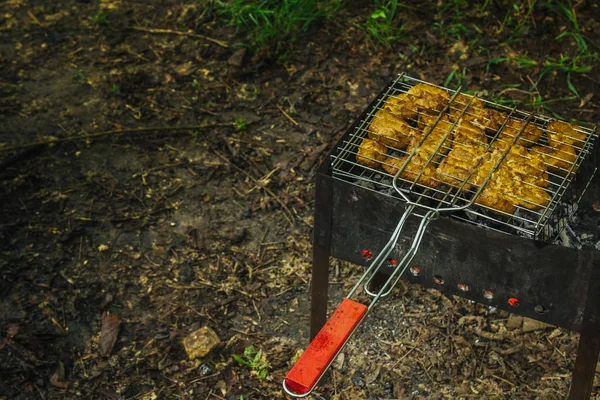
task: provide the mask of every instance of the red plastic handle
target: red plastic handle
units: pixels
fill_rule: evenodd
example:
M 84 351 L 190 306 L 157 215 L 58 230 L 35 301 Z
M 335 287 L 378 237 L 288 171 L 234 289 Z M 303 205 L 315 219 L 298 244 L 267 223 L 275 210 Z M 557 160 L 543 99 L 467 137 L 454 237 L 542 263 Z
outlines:
M 344 299 L 293 367 L 285 377 L 285 383 L 288 389 L 300 395 L 310 392 L 340 349 L 365 315 L 367 311 L 368 307 L 362 304 L 349 299 Z

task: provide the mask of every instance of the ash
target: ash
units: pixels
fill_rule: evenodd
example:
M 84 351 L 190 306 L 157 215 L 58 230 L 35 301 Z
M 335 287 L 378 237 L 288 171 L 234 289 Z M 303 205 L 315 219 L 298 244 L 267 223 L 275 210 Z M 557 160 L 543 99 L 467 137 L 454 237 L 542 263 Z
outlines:
M 593 211 L 592 207 L 586 207 L 585 203 L 581 208 L 578 204 L 566 204 L 562 206 L 562 215 L 565 215 L 558 221 L 558 234 L 552 243 L 577 249 L 590 248 L 594 248 L 600 251 L 600 241 L 598 235 L 598 229 L 600 226 L 600 218 L 597 212 Z

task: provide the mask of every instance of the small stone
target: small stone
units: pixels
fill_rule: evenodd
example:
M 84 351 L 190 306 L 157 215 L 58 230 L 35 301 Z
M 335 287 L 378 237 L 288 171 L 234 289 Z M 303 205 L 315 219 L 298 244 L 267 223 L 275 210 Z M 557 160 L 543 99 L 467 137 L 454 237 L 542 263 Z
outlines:
M 508 320 L 505 325 L 507 329 L 516 329 L 520 328 L 523 324 L 523 317 L 513 314 L 511 314 Z
M 214 347 L 220 343 L 220 340 L 216 333 L 208 326 L 204 326 L 198 330 L 188 335 L 183 342 L 184 346 L 190 360 L 206 356 Z
M 552 326 L 548 324 L 543 322 L 528 318 L 524 318 L 523 321 L 523 332 L 528 332 L 545 329 L 549 327 L 551 327 Z
M 335 359 L 332 365 L 334 369 L 339 370 L 341 370 L 344 364 L 345 359 L 345 355 L 344 353 L 340 353 Z
M 241 67 L 243 64 L 243 60 L 246 54 L 247 50 L 245 47 L 240 47 L 242 48 L 237 49 L 229 58 L 227 62 L 229 65 L 237 67 Z
M 205 364 L 201 364 L 198 368 L 199 372 L 201 376 L 207 376 L 211 374 L 212 373 L 212 369 L 207 365 Z
M 365 383 L 359 376 L 355 375 L 354 375 L 351 380 L 352 380 L 352 383 L 357 386 L 362 388 L 363 387 L 365 386 Z
M 242 214 L 242 218 L 246 219 L 251 217 L 252 215 L 251 209 L 247 206 L 243 208 Z

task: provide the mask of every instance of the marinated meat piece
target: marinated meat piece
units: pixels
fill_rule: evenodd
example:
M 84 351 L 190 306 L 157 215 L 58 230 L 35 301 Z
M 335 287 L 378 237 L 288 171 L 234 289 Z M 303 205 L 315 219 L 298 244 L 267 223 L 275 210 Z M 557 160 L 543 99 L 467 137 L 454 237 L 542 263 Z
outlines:
M 449 110 L 449 114 L 455 117 L 460 117 L 463 110 L 469 105 L 469 107 L 466 110 L 462 115 L 462 116 L 467 118 L 477 115 L 485 110 L 485 103 L 479 98 L 461 93 L 459 93 L 454 99 L 450 106 Z M 471 101 L 470 105 L 468 103 Z
M 417 135 L 418 131 L 401 118 L 385 109 L 377 112 L 372 121 L 369 127 L 368 136 L 370 139 L 379 141 L 384 144 L 392 148 L 400 150 L 405 149 L 412 137 Z
M 506 141 L 510 144 L 515 136 L 519 135 L 519 138 L 516 143 L 522 146 L 529 147 L 533 146 L 541 137 L 543 133 L 542 129 L 530 121 L 526 126 L 524 121 L 510 118 L 498 136 L 498 138 Z M 518 134 L 522 131 L 522 134 Z
M 433 125 L 438 117 L 438 115 L 429 114 L 425 113 L 421 113 L 418 118 L 418 127 L 423 130 L 424 130 L 428 127 Z M 450 129 L 453 124 L 450 120 L 450 118 L 448 115 L 444 114 L 435 126 L 445 129 Z
M 361 143 L 357 152 L 356 161 L 359 163 L 374 169 L 379 167 L 382 161 L 386 159 L 387 155 L 386 156 L 387 150 L 386 146 L 374 140 L 369 139 L 365 138 Z
M 423 112 L 436 114 L 442 111 L 447 104 L 450 97 L 448 92 L 440 88 L 426 84 L 417 84 L 409 89 L 408 94 L 412 95 L 419 110 Z
M 483 155 L 482 160 L 477 168 L 471 176 L 469 183 L 477 187 L 481 186 L 492 172 L 496 164 L 502 155 L 502 151 L 496 150 L 492 152 L 488 152 Z
M 494 135 L 502 125 L 509 116 L 505 113 L 494 109 L 488 108 L 484 108 L 486 109 L 481 109 L 467 115 L 464 118 L 471 122 L 474 125 L 480 128 L 485 130 L 489 135 Z
M 492 143 L 492 151 L 485 155 L 481 164 L 474 173 L 470 182 L 479 187 L 483 184 L 498 162 L 502 160 L 499 166 L 492 175 L 478 199 L 477 203 L 502 212 L 509 212 L 510 208 L 506 205 L 506 201 L 514 206 L 518 206 L 529 209 L 537 209 L 545 207 L 549 204 L 551 197 L 543 188 L 549 185 L 546 163 L 542 161 L 541 157 L 532 156 L 526 148 L 515 144 L 509 149 L 505 142 L 500 141 Z
M 539 187 L 547 187 L 549 184 L 546 164 L 538 157 L 531 156 L 531 155 L 524 147 L 515 144 L 504 161 L 500 168 L 510 174 L 515 181 L 521 181 Z
M 411 94 L 405 93 L 401 93 L 401 94 L 390 96 L 386 101 L 384 105 L 384 109 L 387 109 L 395 115 L 404 119 L 409 119 L 416 120 L 418 115 L 418 108 Z
M 445 159 L 441 163 L 438 169 L 438 178 L 440 181 L 456 187 L 462 187 L 462 191 L 467 191 L 471 188 L 471 184 L 467 183 L 463 184 L 472 174 L 471 173 L 486 154 L 486 150 L 485 146 L 472 146 L 468 145 L 454 144 L 453 148 Z
M 535 146 L 530 149 L 532 156 L 539 158 L 547 167 L 549 171 L 562 176 L 567 176 L 573 167 L 572 174 L 576 172 L 577 168 L 573 166 L 577 157 L 574 146 L 563 144 L 554 148 L 543 146 Z
M 514 205 L 501 194 L 503 193 L 496 188 L 486 187 L 475 201 L 476 204 L 482 205 L 494 210 L 502 212 L 508 214 L 512 214 L 517 209 Z
M 410 160 L 404 170 L 400 173 L 400 177 L 411 182 L 415 182 L 417 176 L 421 175 L 418 180 L 419 184 L 433 188 L 437 187 L 439 183 L 436 178 L 437 173 L 435 167 L 431 165 L 431 163 L 426 166 L 427 160 L 420 157 L 419 155 L 415 154 Z M 382 164 L 383 169 L 392 176 L 395 176 L 404 163 L 408 156 L 398 158 L 388 157 Z
M 442 156 L 448 153 L 452 146 L 452 134 L 449 130 L 451 125 L 440 120 L 437 125 L 432 129 L 426 128 L 423 135 L 419 136 L 413 136 L 406 151 L 409 152 L 416 148 L 416 153 L 422 158 L 426 160 L 432 159 L 432 163 L 438 162 Z
M 532 210 L 543 208 L 548 206 L 552 198 L 548 192 L 536 186 L 524 184 L 514 184 L 512 188 L 504 193 L 505 197 L 515 205 Z
M 586 133 L 580 132 L 575 129 L 578 126 L 560 121 L 555 121 L 548 124 L 547 129 L 548 141 L 551 146 L 557 148 L 561 145 L 565 144 L 574 146 L 577 149 L 581 150 L 587 137 Z
M 487 137 L 484 130 L 465 118 L 461 118 L 455 127 L 453 133 L 454 144 L 469 144 L 474 146 L 487 144 Z

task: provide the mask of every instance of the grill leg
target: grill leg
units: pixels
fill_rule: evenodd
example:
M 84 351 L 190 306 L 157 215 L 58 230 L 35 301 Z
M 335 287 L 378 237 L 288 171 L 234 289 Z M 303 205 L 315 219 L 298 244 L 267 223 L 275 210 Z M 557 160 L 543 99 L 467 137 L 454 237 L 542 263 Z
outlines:
M 582 331 L 580 337 L 576 361 L 573 373 L 569 397 L 570 400 L 590 399 L 600 348 L 600 257 L 596 256 L 592 270 L 588 288 L 588 293 L 584 315 Z
M 315 200 L 314 235 L 311 286 L 311 300 L 310 339 L 313 339 L 324 325 L 327 319 L 327 308 L 329 277 L 329 263 L 331 239 L 331 223 L 332 219 L 331 210 L 332 206 L 331 202 L 332 194 L 332 179 L 326 175 L 318 173 L 316 179 Z

